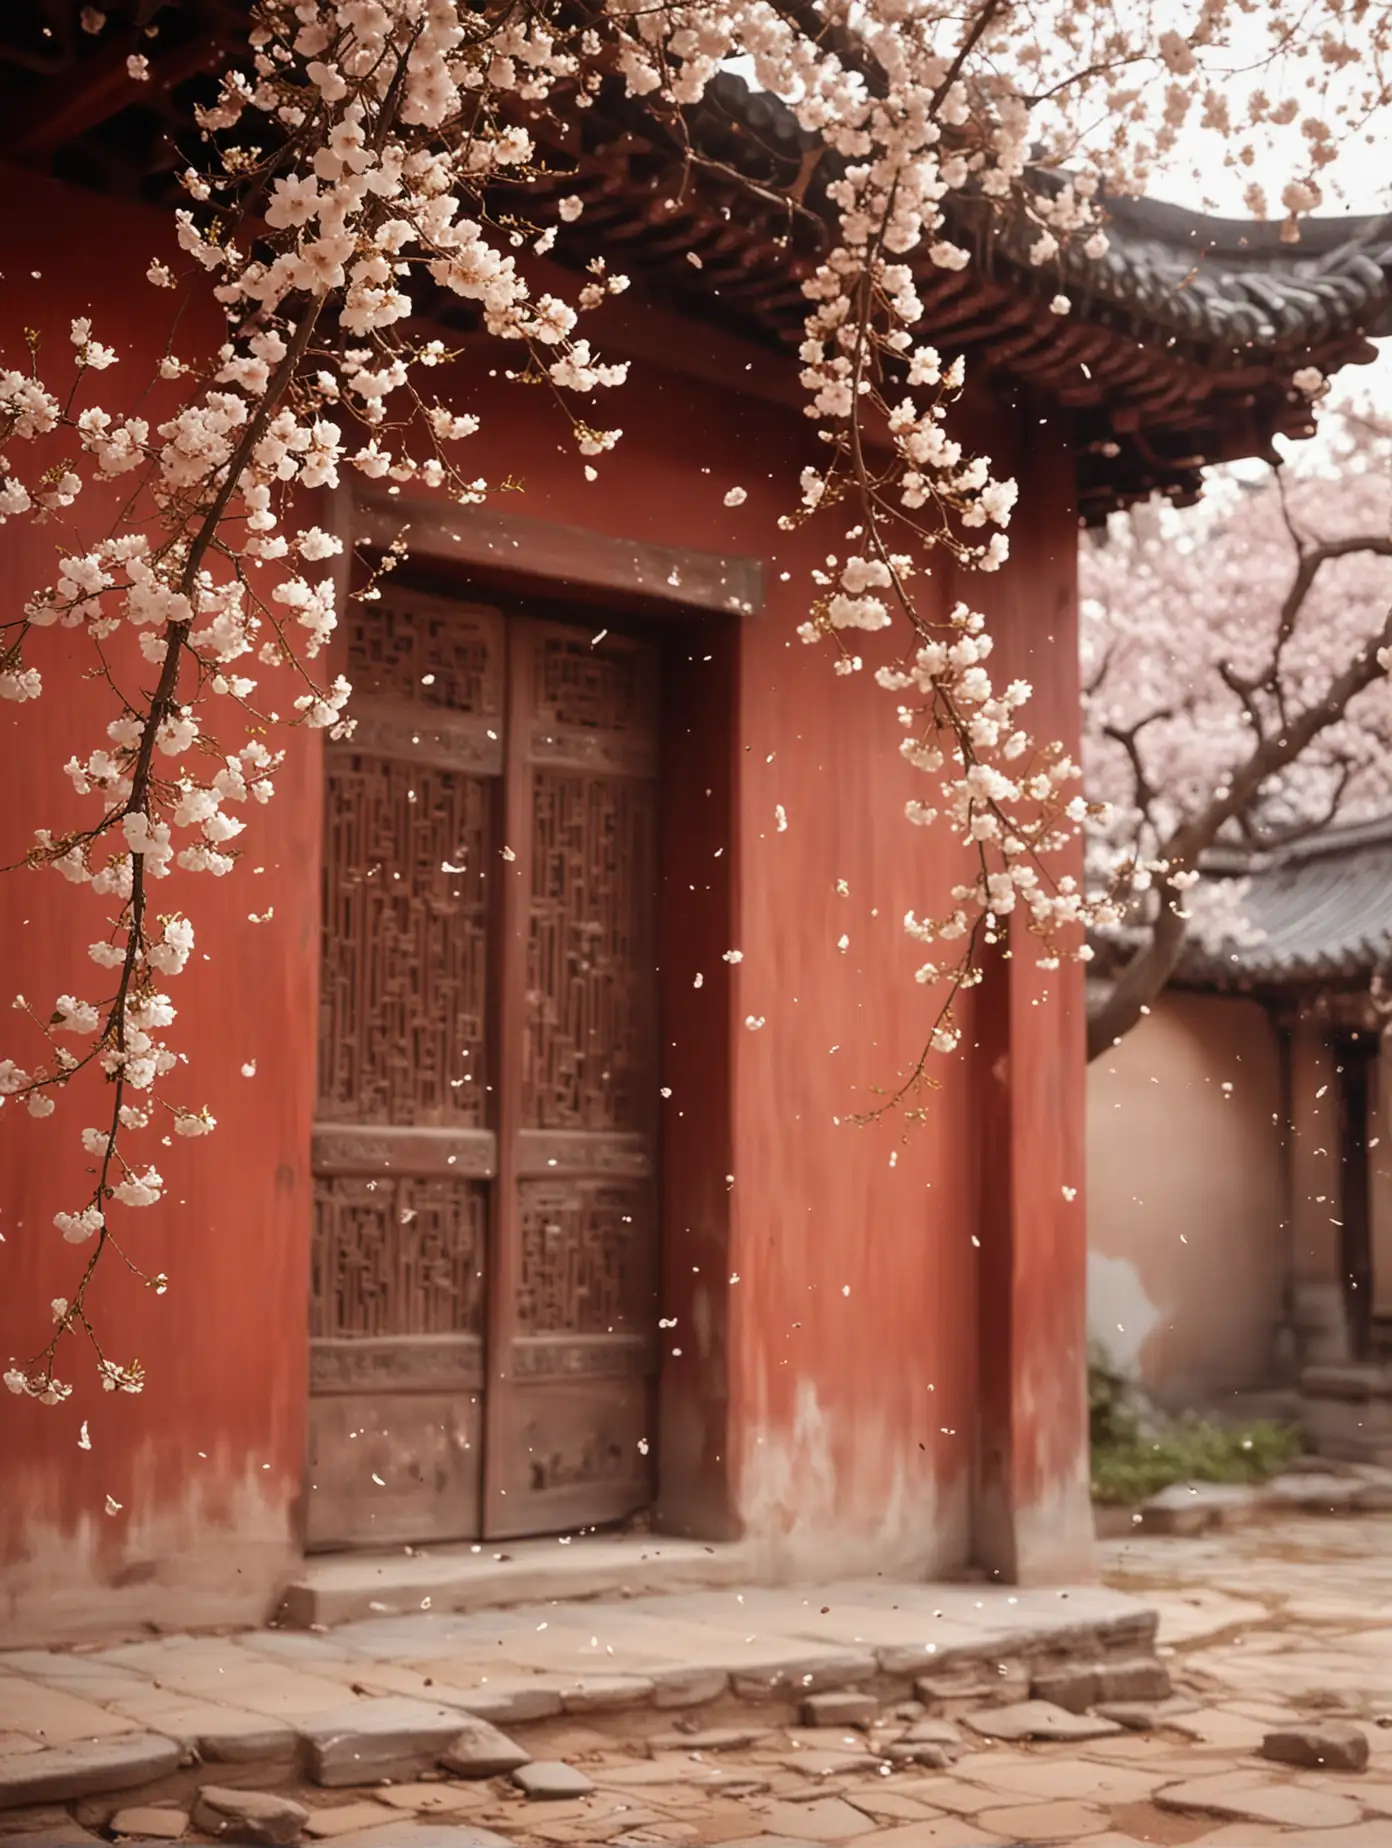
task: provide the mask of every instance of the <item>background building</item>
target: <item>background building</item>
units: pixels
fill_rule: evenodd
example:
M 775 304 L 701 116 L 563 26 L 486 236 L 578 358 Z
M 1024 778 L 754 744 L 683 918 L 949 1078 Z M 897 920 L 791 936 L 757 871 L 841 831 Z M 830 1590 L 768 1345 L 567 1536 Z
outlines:
M 1093 1333 L 1166 1407 L 1220 1406 L 1236 1394 L 1303 1388 L 1311 1435 L 1356 1454 L 1358 1416 L 1341 1435 L 1339 1413 L 1320 1407 L 1330 1394 L 1356 1393 L 1377 1380 L 1392 1318 L 1392 1137 L 1388 1128 L 1389 1070 L 1383 983 L 1392 946 L 1392 823 L 1378 822 L 1333 829 L 1246 869 L 1230 861 L 1227 874 L 1251 878 L 1244 910 L 1262 937 L 1248 947 L 1209 952 L 1191 946 L 1176 981 L 1145 1022 L 1089 1070 L 1090 1322 Z

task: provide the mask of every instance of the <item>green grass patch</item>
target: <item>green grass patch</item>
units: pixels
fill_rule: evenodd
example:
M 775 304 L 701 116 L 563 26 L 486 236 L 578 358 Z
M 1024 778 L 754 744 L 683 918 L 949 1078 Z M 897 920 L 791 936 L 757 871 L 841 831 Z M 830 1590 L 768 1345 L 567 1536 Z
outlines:
M 1135 1506 L 1177 1482 L 1260 1484 L 1280 1473 L 1303 1449 L 1298 1429 L 1264 1420 L 1240 1427 L 1226 1426 L 1194 1416 L 1180 1417 L 1159 1430 L 1145 1430 L 1131 1405 L 1128 1381 L 1100 1358 L 1088 1366 L 1093 1500 L 1112 1506 Z

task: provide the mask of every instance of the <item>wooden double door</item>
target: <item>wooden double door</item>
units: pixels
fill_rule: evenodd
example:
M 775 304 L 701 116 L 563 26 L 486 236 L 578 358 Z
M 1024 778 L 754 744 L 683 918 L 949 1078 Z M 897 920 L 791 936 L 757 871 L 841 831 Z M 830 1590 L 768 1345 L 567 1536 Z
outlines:
M 557 1532 L 620 1519 L 650 1501 L 658 1276 L 656 963 L 658 662 L 655 649 L 628 638 L 516 616 L 394 587 L 381 601 L 359 606 L 348 641 L 354 736 L 327 749 L 320 1055 L 316 1129 L 307 1544 L 322 1548 Z

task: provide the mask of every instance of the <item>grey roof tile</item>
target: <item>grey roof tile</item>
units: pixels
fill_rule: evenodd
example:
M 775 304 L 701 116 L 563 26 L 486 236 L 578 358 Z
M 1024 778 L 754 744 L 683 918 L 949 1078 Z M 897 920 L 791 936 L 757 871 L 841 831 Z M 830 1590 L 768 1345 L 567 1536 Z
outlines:
M 1302 221 L 1298 243 L 1285 242 L 1279 222 L 1216 218 L 1150 199 L 1109 198 L 1104 201 L 1110 248 L 1101 258 L 1088 259 L 1078 241 L 1042 269 L 1030 265 L 1027 254 L 1039 227 L 1019 216 L 1003 215 L 982 198 L 954 193 L 944 202 L 953 235 L 972 248 L 987 270 L 1003 265 L 1027 292 L 1053 294 L 1062 280 L 1088 303 L 1078 305 L 1081 319 L 1111 305 L 1157 331 L 1177 332 L 1202 347 L 1242 350 L 1251 345 L 1295 352 L 1345 333 L 1392 333 L 1392 215 L 1314 218 Z M 733 72 L 717 76 L 694 120 L 698 139 L 713 137 L 720 155 L 738 166 L 769 161 L 793 164 L 814 141 L 777 97 L 750 90 Z M 1044 187 L 1061 186 L 1064 176 L 1040 172 L 1036 177 Z M 756 132 L 756 144 L 729 134 L 735 124 Z
M 1210 951 L 1193 944 L 1184 956 L 1178 979 L 1185 984 L 1260 986 L 1367 979 L 1392 957 L 1392 819 L 1335 830 L 1251 867 L 1244 913 L 1263 934 L 1259 943 Z M 1240 868 L 1228 860 L 1219 876 L 1236 876 Z

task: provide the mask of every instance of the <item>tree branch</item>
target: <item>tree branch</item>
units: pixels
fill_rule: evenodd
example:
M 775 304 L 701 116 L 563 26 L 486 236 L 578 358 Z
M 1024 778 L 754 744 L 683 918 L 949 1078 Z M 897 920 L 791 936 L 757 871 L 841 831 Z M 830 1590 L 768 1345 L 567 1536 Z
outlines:
M 1174 708 L 1163 708 L 1149 714 L 1127 729 L 1111 724 L 1102 726 L 1103 735 L 1120 745 L 1127 755 L 1132 770 L 1136 808 L 1149 817 L 1157 792 L 1144 768 L 1139 749 L 1139 736 L 1142 730 L 1151 724 L 1161 722 L 1174 716 Z
M 1322 814 L 1285 829 L 1264 833 L 1254 827 L 1249 827 L 1247 835 L 1253 851 L 1264 854 L 1282 850 L 1320 833 L 1334 822 L 1353 774 L 1354 766 L 1347 757 L 1339 759 L 1339 777 Z
M 1365 552 L 1392 558 L 1392 538 L 1378 535 L 1355 535 L 1299 548 L 1299 563 L 1280 612 L 1272 654 L 1264 682 L 1274 688 L 1278 679 L 1282 654 L 1293 633 L 1302 608 L 1320 570 L 1324 564 L 1343 557 Z
M 1298 758 L 1318 735 L 1341 718 L 1350 701 L 1383 673 L 1378 654 L 1392 645 L 1392 613 L 1390 609 L 1382 626 L 1343 673 L 1330 682 L 1323 698 L 1305 710 L 1277 736 L 1261 741 L 1243 765 L 1234 772 L 1225 789 L 1194 816 L 1179 825 L 1161 846 L 1157 856 L 1174 873 L 1196 870 L 1199 859 L 1229 821 L 1248 811 L 1265 782 Z M 1180 891 L 1166 878 L 1158 887 L 1159 909 L 1147 941 L 1133 954 L 1101 1004 L 1089 1016 L 1087 1037 L 1088 1059 L 1095 1059 L 1134 1026 L 1144 1008 L 1156 998 L 1176 968 L 1183 945 L 1187 921 L 1180 913 Z M 1333 542 L 1347 551 L 1359 549 L 1368 542 Z M 1392 540 L 1369 547 L 1392 555 Z

